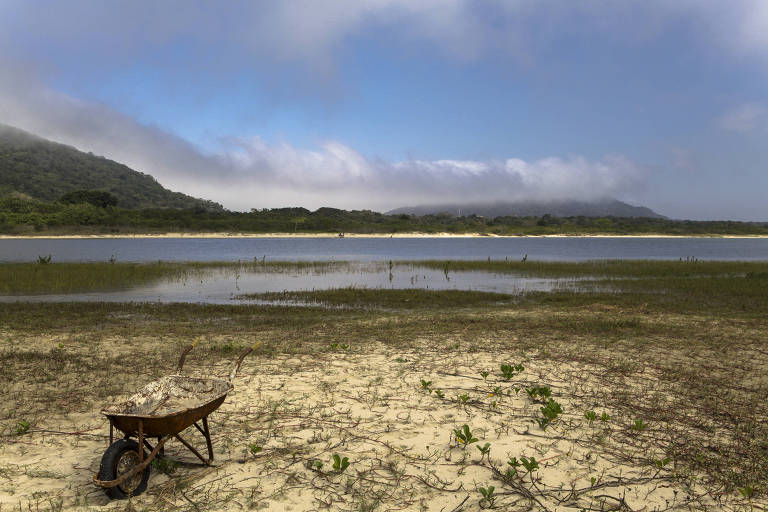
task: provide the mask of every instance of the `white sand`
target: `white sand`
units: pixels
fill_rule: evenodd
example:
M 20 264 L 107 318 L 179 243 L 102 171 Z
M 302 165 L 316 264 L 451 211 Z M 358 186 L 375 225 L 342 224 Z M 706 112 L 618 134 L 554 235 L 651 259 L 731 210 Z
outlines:
M 175 507 L 192 510 L 360 510 L 379 502 L 377 509 L 453 511 L 463 502 L 465 511 L 481 510 L 479 487 L 495 486 L 499 510 L 575 510 L 589 506 L 611 510 L 622 500 L 633 510 L 652 510 L 672 503 L 683 504 L 688 495 L 702 492 L 698 487 L 685 488 L 670 478 L 670 467 L 658 472 L 650 465 L 632 465 L 615 458 L 611 442 L 612 424 L 588 424 L 581 409 L 571 406 L 568 391 L 588 385 L 595 368 L 553 366 L 526 360 L 524 373 L 507 383 L 499 377 L 499 362 L 517 357 L 513 354 L 469 353 L 422 350 L 396 353 L 384 347 L 367 349 L 365 354 L 335 353 L 322 357 L 281 357 L 269 360 L 248 358 L 226 403 L 209 417 L 216 459 L 212 468 L 201 467 L 187 450 L 174 440 L 166 444 L 167 457 L 183 463 L 171 478 L 153 471 L 147 492 L 131 500 L 135 510 L 164 510 Z M 127 502 L 111 501 L 90 483 L 107 444 L 108 424 L 95 410 L 91 413 L 58 415 L 40 419 L 29 433 L 0 444 L 0 510 L 47 510 L 61 504 L 65 510 L 108 509 L 124 510 Z M 534 421 L 540 407 L 513 386 L 548 383 L 566 414 L 545 432 Z M 505 483 L 497 479 L 477 447 L 490 442 L 490 462 L 504 473 L 509 457 L 533 456 L 541 462 L 537 472 Z M 465 450 L 458 446 L 452 430 L 468 424 L 478 440 Z M 350 457 L 350 467 L 342 474 L 332 471 L 332 454 Z M 223 363 L 218 369 L 189 368 L 201 375 L 227 375 L 228 367 Z M 640 444 L 632 450 L 638 458 L 663 457 Z M 185 437 L 204 451 L 202 438 L 192 428 Z M 538 502 L 527 500 L 520 493 L 545 490 Z M 602 432 L 607 436 L 602 444 L 584 441 Z M 506 396 L 490 396 L 495 385 L 510 393 Z M 571 488 L 587 490 L 563 502 Z M 324 463 L 320 472 L 309 469 L 315 459 Z M 422 388 L 421 379 L 431 380 L 432 393 Z M 484 368 L 492 373 L 485 381 L 478 375 Z M 249 453 L 250 444 L 264 448 L 256 454 Z M 584 375 L 585 382 L 573 382 L 573 376 Z M 461 394 L 468 395 L 468 404 L 461 404 Z M 436 397 L 436 388 L 441 388 L 445 398 Z M 51 434 L 44 429 L 71 434 Z

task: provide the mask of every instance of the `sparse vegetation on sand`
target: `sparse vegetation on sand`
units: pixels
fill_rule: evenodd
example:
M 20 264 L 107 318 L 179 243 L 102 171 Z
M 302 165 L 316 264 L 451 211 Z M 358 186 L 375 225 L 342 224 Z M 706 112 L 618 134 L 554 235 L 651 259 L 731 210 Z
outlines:
M 194 464 L 181 446 L 168 445 L 166 456 L 177 463 L 172 471 L 153 471 L 148 491 L 130 501 L 136 510 L 240 510 L 244 509 L 437 510 L 521 509 L 546 510 L 763 510 L 767 507 L 768 455 L 768 348 L 764 264 L 712 263 L 709 267 L 675 262 L 658 264 L 669 271 L 609 278 L 612 291 L 533 293 L 488 301 L 475 292 L 420 292 L 411 296 L 418 308 L 376 290 L 309 292 L 295 299 L 340 305 L 344 308 L 236 305 L 61 303 L 0 303 L 0 382 L 0 448 L 0 509 L 86 509 L 108 503 L 102 492 L 89 485 L 106 444 L 107 424 L 97 412 L 102 406 L 171 371 L 181 347 L 194 338 L 203 338 L 184 366 L 192 372 L 225 375 L 237 350 L 262 340 L 255 356 L 247 358 L 233 394 L 211 418 L 217 466 L 207 469 Z

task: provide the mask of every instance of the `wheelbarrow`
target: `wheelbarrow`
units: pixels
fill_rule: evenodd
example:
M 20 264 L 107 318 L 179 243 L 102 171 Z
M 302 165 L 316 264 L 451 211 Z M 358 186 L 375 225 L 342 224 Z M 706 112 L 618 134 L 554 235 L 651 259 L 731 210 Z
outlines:
M 187 355 L 197 342 L 184 348 L 179 361 L 176 374 L 164 377 L 149 384 L 128 399 L 101 410 L 110 423 L 110 443 L 101 460 L 99 471 L 93 478 L 94 484 L 103 488 L 110 498 L 118 499 L 141 494 L 146 489 L 150 473 L 150 462 L 163 453 L 165 443 L 173 437 L 178 440 L 206 465 L 210 465 L 214 458 L 207 417 L 223 403 L 228 393 L 233 390 L 232 382 L 245 356 L 252 351 L 253 347 L 248 348 L 241 353 L 235 363 L 228 380 L 213 378 L 197 378 L 180 375 Z M 204 436 L 209 457 L 204 457 L 179 434 L 192 425 Z M 122 432 L 124 438 L 114 441 L 114 429 Z M 157 443 L 153 447 L 148 439 L 155 439 Z M 147 455 L 144 446 L 150 451 Z

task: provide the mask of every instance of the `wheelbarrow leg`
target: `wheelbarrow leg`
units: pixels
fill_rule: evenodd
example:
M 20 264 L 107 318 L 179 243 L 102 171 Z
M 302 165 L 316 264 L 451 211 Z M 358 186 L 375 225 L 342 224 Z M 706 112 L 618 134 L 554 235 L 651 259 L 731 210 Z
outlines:
M 110 431 L 109 438 L 110 445 L 112 445 L 114 441 L 114 426 L 113 422 L 111 418 L 109 418 L 110 427 Z
M 138 457 L 140 465 L 143 461 L 144 452 L 143 449 L 144 444 L 143 425 L 143 420 L 139 419 L 138 422 L 138 444 L 140 448 L 138 451 Z
M 198 430 L 205 438 L 208 452 L 209 459 L 209 463 L 214 460 L 214 456 L 213 452 L 211 439 L 207 421 L 207 416 L 202 418 L 203 425 L 202 429 L 196 422 L 194 425 Z
M 154 450 L 154 448 L 147 439 L 145 436 L 144 441 L 144 446 L 147 447 L 150 452 Z M 161 448 L 158 454 L 160 457 L 164 456 L 164 446 L 161 446 Z M 161 441 L 162 437 L 158 436 L 156 439 L 158 444 Z
M 213 461 L 214 457 L 210 435 L 207 419 L 207 415 L 202 419 L 204 431 L 204 436 L 206 440 L 207 448 L 208 449 L 209 461 Z
M 204 458 L 192 445 L 182 438 L 178 433 L 173 436 L 183 444 L 191 451 L 206 465 L 210 465 L 211 460 Z

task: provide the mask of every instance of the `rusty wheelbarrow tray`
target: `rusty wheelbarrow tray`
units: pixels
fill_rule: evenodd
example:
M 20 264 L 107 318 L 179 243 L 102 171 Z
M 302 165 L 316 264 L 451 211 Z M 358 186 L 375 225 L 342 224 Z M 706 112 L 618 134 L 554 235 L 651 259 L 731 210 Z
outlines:
M 206 465 L 210 465 L 214 457 L 207 417 L 223 403 L 228 393 L 235 389 L 231 383 L 246 355 L 254 349 L 251 347 L 242 352 L 238 358 L 228 379 L 190 377 L 181 375 L 170 375 L 150 383 L 128 399 L 100 411 L 108 418 L 110 425 L 110 445 L 103 455 L 98 474 L 94 475 L 93 482 L 100 487 L 112 498 L 123 498 L 143 492 L 146 488 L 150 471 L 149 465 L 158 455 L 162 455 L 165 443 L 175 437 Z M 204 457 L 188 442 L 179 435 L 193 425 L 205 438 L 209 457 Z M 193 348 L 194 344 L 185 348 L 180 358 L 177 373 L 181 372 L 187 354 Z M 124 438 L 114 441 L 114 429 L 123 433 Z M 147 439 L 157 439 L 153 447 Z M 148 456 L 140 446 L 150 449 Z

